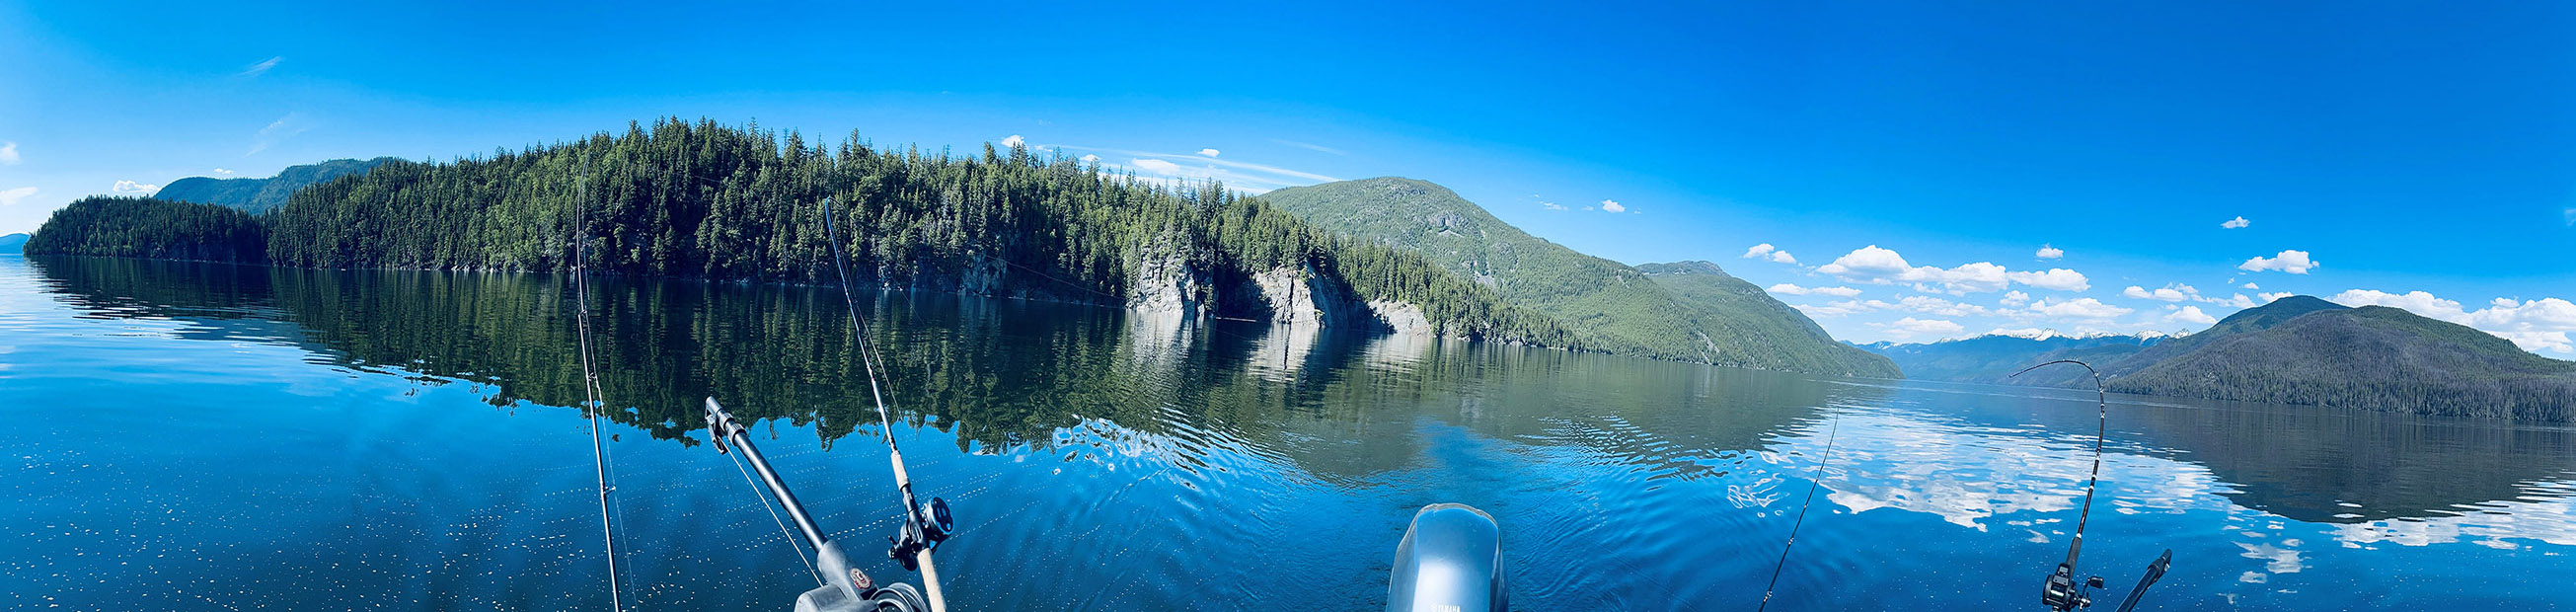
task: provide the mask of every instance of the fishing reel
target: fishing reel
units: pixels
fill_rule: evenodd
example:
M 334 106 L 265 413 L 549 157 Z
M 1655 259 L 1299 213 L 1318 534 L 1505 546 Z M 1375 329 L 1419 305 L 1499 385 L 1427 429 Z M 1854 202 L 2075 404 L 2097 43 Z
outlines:
M 934 497 L 923 508 L 917 509 L 908 516 L 898 535 L 890 538 L 889 557 L 898 561 L 908 570 L 917 570 L 917 553 L 936 550 L 937 546 L 954 535 L 953 519 L 948 505 L 942 498 Z
M 2090 590 L 2103 588 L 2105 581 L 2101 576 L 2090 576 L 2079 586 L 2074 577 L 2074 569 L 2071 563 L 2061 563 L 2048 578 L 2044 587 L 2041 601 L 2047 607 L 2058 612 L 2067 612 L 2080 608 L 2087 609 L 2091 606 Z
M 2092 604 L 2091 591 L 2104 588 L 2104 579 L 2098 575 L 2085 578 L 2080 588 L 2075 581 L 2073 563 L 2061 563 L 2048 579 L 2042 592 L 2042 603 L 2057 612 L 2069 612 L 2076 609 L 2089 609 Z M 2117 610 L 2121 612 L 2132 612 L 2141 601 L 2146 590 L 2160 580 L 2170 568 L 2172 552 L 2169 548 L 2150 565 Z

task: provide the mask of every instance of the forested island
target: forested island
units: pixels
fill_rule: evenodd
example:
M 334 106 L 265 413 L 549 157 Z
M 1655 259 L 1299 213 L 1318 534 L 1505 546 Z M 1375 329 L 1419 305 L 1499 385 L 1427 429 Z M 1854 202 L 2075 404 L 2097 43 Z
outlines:
M 590 269 L 607 273 L 733 281 L 820 283 L 835 280 L 823 219 L 825 199 L 833 200 L 853 277 L 869 286 L 1133 307 L 1159 313 L 1309 321 L 1329 325 L 1381 328 L 1581 350 L 1592 348 L 1585 337 L 1498 298 L 1491 289 L 1447 274 L 1416 254 L 1391 246 L 1336 237 L 1219 184 L 1177 187 L 1104 172 L 1095 164 L 990 146 L 970 155 L 876 148 L 855 133 L 833 147 L 809 143 L 803 135 L 668 119 L 611 134 L 446 163 L 386 160 L 372 169 L 307 186 L 271 212 L 254 216 L 221 206 L 146 199 L 90 198 L 71 205 L 40 229 L 29 253 L 127 256 L 265 263 L 300 267 L 569 272 L 576 238 L 587 241 Z

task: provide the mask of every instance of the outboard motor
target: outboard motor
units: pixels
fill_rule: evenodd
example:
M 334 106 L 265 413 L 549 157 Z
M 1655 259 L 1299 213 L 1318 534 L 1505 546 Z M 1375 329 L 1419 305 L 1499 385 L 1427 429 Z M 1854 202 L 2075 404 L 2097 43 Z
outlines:
M 1442 503 L 1429 505 L 1418 511 L 1397 549 L 1388 587 L 1387 612 L 1500 612 L 1508 610 L 1505 581 L 1500 552 L 1499 528 L 1490 515 L 1464 504 Z

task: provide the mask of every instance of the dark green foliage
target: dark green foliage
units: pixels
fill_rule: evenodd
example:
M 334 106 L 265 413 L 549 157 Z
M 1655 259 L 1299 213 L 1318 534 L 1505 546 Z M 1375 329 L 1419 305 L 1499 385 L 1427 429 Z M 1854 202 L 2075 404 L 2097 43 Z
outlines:
M 573 236 L 588 235 L 592 269 L 616 274 L 807 283 L 835 281 L 822 219 L 824 199 L 833 198 L 854 281 L 881 287 L 1124 305 L 1145 261 L 1175 261 L 1215 278 L 1235 278 L 1302 262 L 1343 281 L 1361 298 L 1415 303 L 1446 334 L 1580 348 L 1551 321 L 1501 304 L 1490 290 L 1447 276 L 1420 258 L 1380 246 L 1345 242 L 1216 185 L 1177 190 L 1100 172 L 1068 159 L 1035 157 L 1022 147 L 967 156 L 875 149 L 854 134 L 833 149 L 808 144 L 803 136 L 672 120 L 571 142 L 443 164 L 398 161 L 306 188 L 274 213 L 270 256 L 279 264 L 308 267 L 567 272 Z
M 1899 376 L 1895 368 L 1880 358 L 1851 353 L 1834 342 L 1807 334 L 1814 324 L 1796 311 L 1762 304 L 1769 296 L 1734 294 L 1735 287 L 1689 279 L 1680 283 L 1697 295 L 1687 300 L 1638 269 L 1584 254 L 1525 233 L 1443 187 L 1425 181 L 1388 177 L 1282 189 L 1261 198 L 1323 229 L 1418 252 L 1451 273 L 1494 288 L 1507 301 L 1553 317 L 1577 331 L 1588 345 L 1608 352 L 1705 363 L 1839 375 Z M 1716 298 L 1719 304 L 1696 304 L 1699 298 Z
M 125 197 L 89 197 L 72 203 L 54 213 L 23 246 L 29 255 L 89 255 L 250 263 L 264 262 L 266 249 L 266 230 L 257 219 L 238 210 L 214 205 Z
M 1837 341 L 1804 314 L 1768 295 L 1762 288 L 1728 274 L 1712 261 L 1688 261 L 1665 264 L 1643 264 L 1635 267 L 1663 288 L 1689 310 L 1690 323 L 1695 326 L 1709 349 L 1712 363 L 1751 368 L 1889 378 L 1906 376 L 1889 358 Z
M 214 204 L 237 208 L 254 214 L 265 213 L 282 205 L 297 191 L 307 186 L 351 174 L 361 173 L 381 164 L 402 160 L 391 157 L 380 157 L 369 160 L 342 159 L 285 168 L 275 177 L 264 179 L 245 178 L 221 179 L 193 177 L 173 181 L 154 194 L 158 199 Z
M 2468 327 L 2418 316 L 2396 308 L 2370 306 L 2354 309 L 2314 309 L 2258 329 L 2219 336 L 2182 355 L 2163 360 L 2111 382 L 2113 391 L 2221 399 L 2321 405 L 2366 410 L 2555 421 L 2576 418 L 2576 362 L 2553 360 L 2521 350 L 2505 339 Z

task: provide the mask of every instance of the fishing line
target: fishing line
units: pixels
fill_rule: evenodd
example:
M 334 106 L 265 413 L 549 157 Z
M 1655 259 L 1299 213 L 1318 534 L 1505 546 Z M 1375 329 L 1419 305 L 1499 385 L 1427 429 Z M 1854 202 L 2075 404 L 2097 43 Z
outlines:
M 590 422 L 603 531 L 603 540 L 607 555 L 613 610 L 623 612 L 618 566 L 617 537 L 611 515 L 611 493 L 613 489 L 609 453 L 600 435 L 604 404 L 591 346 L 586 266 L 589 217 L 586 180 L 588 165 L 586 152 L 582 157 L 582 171 L 577 188 L 581 214 L 574 249 L 573 267 L 577 309 L 576 314 L 578 343 L 583 371 L 585 399 L 584 410 Z
M 2059 360 L 2030 366 L 2008 377 L 2015 377 L 2041 367 L 2064 363 L 2082 366 L 2094 377 L 2097 389 L 2097 434 L 2091 471 L 2086 484 L 2085 500 L 2079 515 L 2079 522 L 2071 540 L 2067 563 L 2071 566 L 2076 561 L 2081 548 L 2102 461 L 2102 454 L 2107 431 L 2107 394 L 2098 371 L 2088 364 L 2075 360 Z
M 1767 609 L 1767 604 L 1772 598 L 1777 580 L 1785 567 L 1785 563 L 1794 544 L 1796 535 L 1803 523 L 1803 519 L 1812 501 L 1813 495 L 1819 486 L 1825 469 L 1829 464 L 1838 435 L 1838 429 L 1840 414 L 1836 414 L 1831 420 L 1827 444 L 1819 463 L 1811 477 L 1809 490 L 1807 491 L 1778 561 L 1775 565 L 1775 570 L 1766 586 L 1763 598 L 1757 607 L 1757 611 Z
M 796 544 L 796 537 L 779 516 L 768 495 L 743 466 L 741 458 L 726 454 L 763 504 L 764 509 L 772 516 L 774 522 L 781 530 L 784 542 L 796 552 L 809 569 L 809 573 L 816 579 L 819 585 L 828 584 L 822 577 L 817 566 L 810 558 L 803 547 Z

